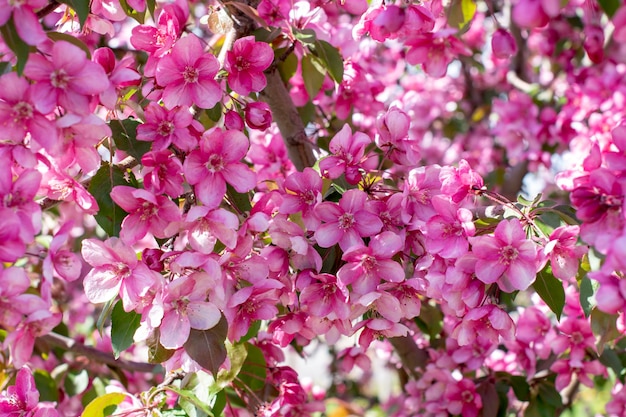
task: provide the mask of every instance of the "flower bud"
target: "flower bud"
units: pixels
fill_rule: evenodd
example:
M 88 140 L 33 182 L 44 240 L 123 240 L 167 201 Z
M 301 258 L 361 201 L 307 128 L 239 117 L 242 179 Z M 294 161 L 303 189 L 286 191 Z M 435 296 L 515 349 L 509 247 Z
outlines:
M 513 55 L 517 52 L 517 46 L 515 40 L 511 34 L 507 31 L 505 29 L 499 28 L 493 35 L 491 43 L 492 47 L 493 54 L 496 58 L 503 59 L 507 59 Z
M 154 271 L 159 272 L 163 271 L 164 267 L 164 264 L 161 258 L 164 252 L 159 249 L 153 249 L 145 248 L 142 253 L 142 259 L 144 263 L 148 266 L 148 268 Z
M 249 103 L 245 109 L 245 119 L 246 123 L 249 127 L 253 129 L 264 130 L 268 128 L 272 122 L 272 117 L 270 109 L 267 103 L 259 102 L 252 102 L 254 103 Z
M 226 112 L 224 116 L 224 125 L 226 129 L 231 130 L 237 130 L 242 131 L 244 127 L 244 123 L 242 117 L 235 111 L 231 110 Z

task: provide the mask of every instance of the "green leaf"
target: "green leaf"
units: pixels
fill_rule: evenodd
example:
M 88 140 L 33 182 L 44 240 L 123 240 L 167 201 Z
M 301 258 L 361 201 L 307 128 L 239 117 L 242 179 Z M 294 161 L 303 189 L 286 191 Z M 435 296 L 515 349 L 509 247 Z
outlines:
M 313 50 L 312 51 L 321 61 L 331 77 L 337 84 L 341 83 L 343 79 L 344 65 L 343 59 L 338 49 L 326 41 L 319 40 L 315 42 Z
M 13 19 L 12 17 L 5 25 L 0 28 L 0 32 L 5 43 L 15 55 L 17 59 L 16 68 L 17 74 L 21 76 L 29 56 L 30 50 L 30 46 L 21 39 L 17 33 Z
M 283 82 L 287 83 L 293 76 L 296 73 L 298 64 L 297 56 L 293 53 L 290 53 L 283 61 L 278 63 L 277 67 L 283 81 Z M 282 56 L 286 49 L 284 48 L 275 51 L 275 56 L 280 57 Z
M 246 213 L 251 211 L 252 207 L 248 193 L 240 193 L 235 190 L 230 184 L 227 184 L 227 194 L 230 199 L 241 213 Z
M 176 350 L 167 349 L 160 344 L 160 330 L 157 328 L 150 334 L 145 343 L 148 345 L 148 359 L 150 363 L 160 363 L 164 362 L 173 356 Z
M 79 370 L 73 370 L 67 373 L 65 377 L 64 383 L 64 387 L 65 391 L 69 396 L 73 396 L 78 395 L 82 393 L 88 388 L 89 384 L 89 377 L 88 373 L 84 368 Z
M 516 397 L 521 401 L 530 401 L 530 387 L 525 377 L 512 375 L 510 378 L 510 385 Z
M 112 133 L 112 137 L 117 148 L 125 152 L 137 160 L 141 160 L 141 157 L 151 149 L 151 142 L 141 141 L 137 140 L 137 127 L 141 124 L 136 119 L 126 119 L 124 120 L 111 120 L 109 123 Z
M 56 383 L 49 373 L 43 370 L 38 370 L 33 371 L 33 375 L 36 387 L 40 397 L 39 398 L 40 401 L 48 401 L 55 402 L 59 401 L 59 391 Z
M 136 21 L 140 24 L 143 24 L 145 20 L 145 11 L 143 12 L 139 12 L 134 9 L 129 5 L 128 4 L 126 0 L 119 0 L 120 5 L 124 11 L 126 15 L 130 17 Z
M 239 380 L 252 390 L 259 390 L 266 386 L 267 369 L 267 365 L 264 354 L 260 348 L 247 342 L 246 345 L 247 354 L 242 368 L 246 371 L 239 374 Z
M 476 4 L 474 0 L 453 0 L 448 9 L 447 17 L 449 26 L 458 29 L 462 31 L 468 27 L 476 12 Z
M 598 0 L 599 5 L 600 5 L 603 10 L 609 17 L 613 17 L 613 16 L 620 6 L 620 0 Z
M 111 317 L 111 341 L 115 358 L 119 358 L 120 353 L 130 347 L 134 342 L 133 338 L 135 331 L 140 327 L 141 315 L 135 312 L 136 311 L 125 312 L 123 308 L 123 303 L 120 299 L 113 309 Z
M 81 28 L 82 29 L 85 23 L 90 11 L 90 0 L 59 0 L 60 2 L 69 6 L 75 11 L 77 16 L 78 16 Z
M 155 14 L 156 4 L 156 0 L 146 0 L 147 9 L 151 16 L 154 18 Z M 157 19 L 152 19 L 155 20 Z
M 125 394 L 117 392 L 113 393 L 109 393 L 96 398 L 87 405 L 80 417 L 105 417 L 111 414 L 105 414 L 105 410 L 109 411 L 111 410 L 110 406 L 116 407 L 126 398 Z
M 617 328 L 617 315 L 606 313 L 596 308 L 594 308 L 590 315 L 591 327 L 593 332 L 596 337 L 596 347 L 599 354 L 602 354 L 605 346 L 608 342 L 612 341 L 621 336 L 620 332 Z
M 579 298 L 580 296 L 580 303 L 583 311 L 585 315 L 585 317 L 589 317 L 593 309 L 597 304 L 595 298 L 595 293 L 597 289 L 599 283 L 590 279 L 585 275 L 580 281 L 579 288 L 580 286 Z
M 228 324 L 223 315 L 216 326 L 207 330 L 203 330 L 191 329 L 189 337 L 183 347 L 189 356 L 205 369 L 209 371 L 214 375 L 217 375 L 220 367 L 224 362 L 227 356 L 225 342 L 228 331 Z
M 607 367 L 612 369 L 618 377 L 623 383 L 624 379 L 624 365 L 622 361 L 616 352 L 612 349 L 605 349 L 602 353 L 599 358 L 600 362 Z
M 302 75 L 306 91 L 311 99 L 315 98 L 321 89 L 325 78 L 325 70 L 314 55 L 309 54 L 302 57 Z
M 537 274 L 536 280 L 533 284 L 533 287 L 537 293 L 556 315 L 559 320 L 561 316 L 565 302 L 565 293 L 562 282 L 553 276 L 549 268 L 545 268 Z
M 239 343 L 235 344 L 227 344 L 227 353 L 230 363 L 230 369 L 220 369 L 217 375 L 216 384 L 220 389 L 225 387 L 231 383 L 237 376 L 241 370 L 247 356 L 248 352 L 244 343 Z
M 99 207 L 98 213 L 94 216 L 98 224 L 110 237 L 119 236 L 122 221 L 126 217 L 127 213 L 120 207 L 114 203 L 110 195 L 114 186 L 121 185 L 132 185 L 124 178 L 124 172 L 118 167 L 104 162 L 91 181 L 88 190 L 91 195 L 96 199 Z
M 304 46 L 314 45 L 317 39 L 315 31 L 311 29 L 308 29 L 296 30 L 294 28 L 293 33 L 296 39 L 301 42 Z
M 98 330 L 101 336 L 104 331 L 104 327 L 107 321 L 111 315 L 115 300 L 116 299 L 112 299 L 106 302 L 101 311 L 96 324 Z
M 182 401 L 183 403 L 186 402 L 192 404 L 193 406 L 209 416 L 214 416 L 211 407 L 206 403 L 198 398 L 192 390 L 182 389 L 172 386 L 168 386 L 167 389 L 171 391 L 176 393 L 186 401 Z M 181 402 L 179 398 L 179 403 Z
M 55 42 L 60 41 L 64 41 L 72 44 L 78 47 L 85 52 L 88 59 L 91 60 L 91 53 L 89 49 L 86 44 L 79 39 L 74 36 L 70 35 L 66 33 L 56 32 L 47 32 L 46 34 L 49 38 Z

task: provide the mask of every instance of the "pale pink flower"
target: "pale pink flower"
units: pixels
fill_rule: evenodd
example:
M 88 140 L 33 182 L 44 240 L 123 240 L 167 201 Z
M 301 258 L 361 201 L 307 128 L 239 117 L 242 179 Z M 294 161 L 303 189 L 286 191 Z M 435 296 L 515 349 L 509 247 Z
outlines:
M 362 176 L 361 170 L 368 171 L 376 168 L 377 160 L 376 155 L 365 155 L 365 147 L 372 142 L 371 138 L 365 134 L 360 132 L 353 134 L 349 125 L 345 124 L 343 128 L 334 136 L 329 145 L 331 155 L 320 161 L 319 165 L 320 169 L 325 176 L 332 179 L 338 178 L 341 174 L 345 174 L 347 181 L 351 184 L 357 184 L 360 180 Z
M 371 210 L 367 201 L 367 193 L 357 189 L 352 189 L 345 192 L 338 203 L 328 202 L 322 202 L 315 207 L 316 214 L 324 223 L 315 231 L 315 239 L 321 247 L 330 247 L 338 243 L 342 250 L 347 250 L 352 247 L 363 245 L 362 237 L 368 237 L 380 232 L 383 225 L 382 221 Z
M 207 330 L 215 326 L 221 318 L 221 312 L 215 305 L 207 300 L 208 291 L 211 281 L 203 279 L 202 275 L 192 274 L 173 279 L 164 289 L 161 300 L 157 301 L 157 307 L 153 307 L 150 311 L 151 320 L 157 320 L 157 316 L 160 316 L 160 342 L 166 349 L 176 349 L 182 347 L 187 340 L 191 329 Z M 215 272 L 219 273 L 219 267 L 215 264 Z
M 346 287 L 341 285 L 333 275 L 327 274 L 311 274 L 315 280 L 304 288 L 300 294 L 300 302 L 303 310 L 315 317 L 321 318 L 324 317 L 331 320 L 338 319 L 343 320 L 348 318 L 350 314 L 350 306 L 348 302 L 349 295 Z
M 50 151 L 57 145 L 58 131 L 53 122 L 36 109 L 36 99 L 34 98 L 36 86 L 31 86 L 25 78 L 18 77 L 14 71 L 0 76 L 0 135 L 14 144 L 23 144 L 27 132 L 38 146 Z M 30 146 L 36 151 L 37 147 Z
M 95 239 L 87 239 L 82 242 L 82 256 L 93 268 L 85 277 L 83 282 L 86 296 L 91 303 L 103 303 L 112 299 L 121 292 L 125 310 L 130 311 L 140 304 L 142 297 L 145 297 L 153 284 L 158 281 L 160 274 L 151 270 L 143 263 L 138 261 L 135 251 L 123 243 L 120 239 L 113 237 L 103 242 Z
M 226 186 L 227 182 L 240 193 L 246 192 L 254 188 L 256 184 L 255 174 L 245 164 L 239 161 L 246 155 L 250 143 L 242 132 L 233 130 L 224 131 L 218 129 L 205 132 L 200 143 L 200 149 L 193 151 L 184 161 L 184 171 L 187 181 L 194 186 L 196 196 L 202 203 L 210 208 L 215 208 L 219 206 L 226 192 Z
M 286 178 L 284 184 L 285 192 L 283 195 L 283 201 L 279 209 L 280 213 L 291 214 L 301 212 L 304 225 L 310 230 L 315 230 L 321 222 L 315 213 L 314 208 L 316 204 L 321 203 L 322 199 L 321 193 L 323 182 L 317 171 L 307 167 L 301 172 L 297 172 L 293 173 Z
M 239 226 L 239 220 L 235 214 L 224 209 L 218 209 L 212 210 L 205 206 L 194 206 L 189 211 L 186 216 L 185 220 L 188 224 L 188 237 L 190 245 L 196 251 L 207 254 L 212 253 L 218 240 L 230 249 L 234 249 L 237 242 L 237 230 Z
M 367 319 L 360 322 L 355 326 L 355 331 L 362 328 L 363 329 L 359 337 L 358 342 L 362 348 L 367 349 L 373 340 L 383 338 L 389 338 L 405 336 L 409 333 L 409 329 L 403 324 L 394 322 L 384 318 L 374 318 L 370 319 Z
M 59 130 L 59 140 L 55 149 L 51 154 L 55 156 L 55 161 L 61 169 L 67 169 L 74 164 L 77 164 L 82 170 L 86 174 L 92 173 L 100 167 L 100 163 L 102 159 L 97 150 L 97 146 L 102 139 L 111 135 L 111 129 L 101 118 L 94 114 L 79 116 L 75 114 L 69 113 L 58 119 L 56 123 Z
M 538 264 L 538 256 L 536 244 L 526 239 L 526 235 L 518 219 L 500 221 L 493 235 L 469 238 L 472 245 L 472 253 L 477 257 L 476 268 L 476 276 L 487 285 L 496 282 L 502 291 L 509 292 L 526 289 L 535 281 Z
M 68 221 L 61 226 L 53 238 L 48 250 L 48 256 L 44 259 L 43 270 L 44 277 L 52 284 L 53 272 L 61 278 L 67 281 L 74 281 L 80 277 L 82 267 L 82 263 L 78 255 L 70 251 L 67 246 L 70 237 L 70 233 L 74 225 L 74 221 Z
M 11 361 L 14 367 L 19 368 L 25 365 L 31 358 L 35 344 L 35 339 L 48 333 L 60 323 L 62 317 L 61 313 L 53 313 L 47 309 L 39 309 L 34 311 L 27 313 L 27 317 L 18 325 L 15 331 L 9 332 L 4 341 L 4 346 L 8 347 L 11 355 Z
M 464 346 L 472 344 L 478 339 L 484 339 L 489 341 L 493 344 L 498 344 L 501 336 L 505 340 L 513 340 L 515 329 L 514 322 L 508 314 L 497 306 L 489 304 L 472 309 L 463 317 L 462 322 L 457 325 L 453 330 L 452 337 L 456 338 L 459 345 Z
M 204 52 L 201 42 L 197 36 L 190 34 L 177 41 L 172 50 L 171 54 L 165 56 L 158 62 L 156 70 L 156 82 L 163 87 L 163 101 L 166 107 L 170 109 L 178 105 L 187 106 L 196 105 L 201 108 L 208 109 L 212 108 L 221 100 L 222 91 L 215 78 L 219 68 L 219 64 L 215 56 Z
M 432 77 L 440 78 L 446 75 L 448 64 L 459 55 L 471 55 L 470 50 L 458 39 L 453 35 L 455 31 L 451 29 L 444 29 L 434 33 L 425 33 L 409 39 L 404 43 L 411 47 L 406 54 L 406 61 L 411 65 L 421 64 L 425 72 Z
M 274 54 L 270 45 L 264 42 L 256 42 L 254 36 L 247 36 L 236 40 L 233 45 L 232 49 L 228 51 L 224 65 L 225 69 L 229 72 L 228 79 L 228 83 L 231 89 L 237 93 L 243 95 L 247 95 L 253 92 L 258 92 L 264 89 L 267 83 L 266 78 L 263 72 L 269 67 L 273 60 Z
M 68 111 L 80 114 L 90 113 L 92 97 L 105 91 L 110 86 L 109 81 L 102 67 L 94 62 L 88 60 L 85 52 L 77 46 L 65 41 L 58 41 L 53 44 L 50 60 L 39 54 L 31 54 L 24 69 L 24 75 L 35 82 L 31 96 L 38 111 L 45 114 L 52 112 L 57 104 L 63 107 Z
M 587 247 L 577 244 L 580 229 L 579 226 L 561 226 L 554 230 L 550 236 L 550 240 L 544 248 L 544 252 L 548 257 L 550 261 L 552 272 L 555 277 L 565 281 L 571 281 L 577 276 L 580 260 L 587 251 Z
M 149 191 L 128 186 L 114 186 L 110 194 L 112 199 L 117 204 L 129 214 L 124 218 L 121 228 L 120 236 L 125 243 L 132 244 L 144 237 L 147 233 L 151 233 L 155 238 L 166 238 L 171 236 L 176 232 L 174 223 L 180 221 L 181 217 L 180 211 L 178 207 L 172 200 L 167 197 L 159 195 L 155 195 Z

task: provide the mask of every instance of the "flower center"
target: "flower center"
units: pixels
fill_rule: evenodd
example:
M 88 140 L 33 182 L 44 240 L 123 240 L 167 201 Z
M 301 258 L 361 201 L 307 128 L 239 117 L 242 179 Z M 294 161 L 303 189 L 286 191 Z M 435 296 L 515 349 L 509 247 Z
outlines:
M 212 154 L 209 158 L 208 162 L 206 164 L 206 169 L 213 173 L 223 170 L 224 166 L 223 161 L 221 156 L 217 154 Z
M 183 72 L 183 78 L 186 83 L 195 83 L 198 81 L 199 75 L 199 71 L 195 68 L 191 66 L 186 66 Z
M 249 62 L 244 59 L 244 58 L 240 56 L 236 58 L 236 63 L 235 68 L 240 72 L 248 69 L 250 66 Z
M 32 118 L 33 114 L 33 107 L 29 103 L 25 102 L 20 102 L 13 106 L 13 110 L 14 122 L 18 122 L 18 121 Z
M 142 205 L 140 209 L 140 219 L 143 221 L 147 220 L 157 215 L 158 211 L 158 207 L 151 203 L 147 201 L 142 204 Z
M 158 126 L 157 131 L 158 134 L 165 137 L 170 136 L 174 130 L 174 124 L 170 121 L 161 121 Z
M 344 213 L 343 215 L 339 217 L 338 221 L 339 223 L 339 227 L 343 229 L 347 229 L 351 228 L 354 224 L 355 223 L 353 214 L 349 213 Z
M 500 249 L 500 261 L 505 264 L 507 265 L 509 264 L 517 258 L 519 253 L 517 249 L 510 245 L 508 245 Z
M 64 69 L 59 69 L 52 72 L 50 76 L 50 82 L 53 87 L 61 89 L 65 89 L 70 81 L 70 78 Z
M 307 205 L 313 205 L 316 201 L 315 195 L 312 190 L 308 190 L 300 194 L 300 198 L 301 202 Z
M 361 264 L 363 269 L 366 271 L 370 271 L 374 270 L 377 266 L 377 261 L 375 257 L 369 256 L 365 256 L 363 259 Z

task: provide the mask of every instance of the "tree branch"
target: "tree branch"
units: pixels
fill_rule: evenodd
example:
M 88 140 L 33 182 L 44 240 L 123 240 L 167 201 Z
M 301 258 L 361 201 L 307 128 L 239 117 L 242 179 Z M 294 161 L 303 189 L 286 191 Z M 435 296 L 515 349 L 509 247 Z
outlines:
M 50 0 L 50 2 L 36 13 L 37 18 L 41 19 L 51 13 L 55 10 L 60 6 L 60 3 L 56 0 Z
M 94 348 L 81 344 L 70 338 L 54 333 L 50 333 L 38 338 L 49 346 L 61 348 L 76 354 L 81 355 L 100 363 L 127 370 L 133 372 L 154 373 L 159 371 L 161 365 L 156 365 L 148 363 L 144 363 L 129 361 L 121 359 L 115 359 L 112 355 Z
M 423 349 L 419 348 L 412 337 L 408 336 L 401 337 L 396 337 L 389 339 L 390 342 L 399 356 L 404 367 L 408 374 L 415 379 L 419 378 L 420 373 L 418 369 L 424 369 L 429 359 L 427 352 Z

